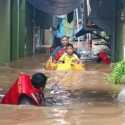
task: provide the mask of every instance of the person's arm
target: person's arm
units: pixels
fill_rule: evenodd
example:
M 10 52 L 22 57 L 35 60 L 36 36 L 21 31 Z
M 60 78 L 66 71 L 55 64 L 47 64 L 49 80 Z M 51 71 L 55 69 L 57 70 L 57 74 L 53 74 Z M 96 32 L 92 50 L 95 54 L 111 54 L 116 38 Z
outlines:
M 74 55 L 74 63 L 80 63 L 80 59 L 79 58 L 75 53 Z

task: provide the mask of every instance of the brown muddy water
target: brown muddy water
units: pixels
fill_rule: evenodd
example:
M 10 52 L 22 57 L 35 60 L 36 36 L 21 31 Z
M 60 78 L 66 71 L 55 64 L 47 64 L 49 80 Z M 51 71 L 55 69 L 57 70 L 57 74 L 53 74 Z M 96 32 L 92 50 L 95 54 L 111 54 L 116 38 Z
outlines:
M 43 64 L 46 60 L 46 56 L 38 55 L 39 56 L 28 57 L 6 65 L 0 67 L 0 90 L 1 94 L 4 94 L 12 83 L 22 71 L 31 74 L 36 73 L 34 72 L 40 71 L 44 72 L 49 77 L 47 86 L 45 90 L 46 106 L 42 107 L 28 106 L 20 106 L 0 105 L 0 125 L 125 125 L 125 107 L 117 102 L 111 85 L 107 84 L 105 77 L 106 77 L 107 73 L 111 70 L 110 66 L 99 64 L 94 64 L 90 63 L 86 64 L 86 71 L 76 72 L 66 72 L 46 71 L 42 69 Z

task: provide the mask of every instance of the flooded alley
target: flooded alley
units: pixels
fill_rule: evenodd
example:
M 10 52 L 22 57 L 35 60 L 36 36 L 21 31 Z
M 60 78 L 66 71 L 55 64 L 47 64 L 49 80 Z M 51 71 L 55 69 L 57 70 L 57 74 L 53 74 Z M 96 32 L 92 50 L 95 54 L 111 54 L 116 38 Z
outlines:
M 105 78 L 107 73 L 110 72 L 110 66 L 105 65 L 101 64 L 94 64 L 90 63 L 86 64 L 86 71 L 82 72 L 65 72 L 47 71 L 43 70 L 43 63 L 46 59 L 42 60 L 43 55 L 37 55 L 39 56 L 25 58 L 4 66 L 1 66 L 0 71 L 2 71 L 0 74 L 0 86 L 2 95 L 8 89 L 11 84 L 17 77 L 21 72 L 25 72 L 31 74 L 38 71 L 42 71 L 46 73 L 49 78 L 47 86 L 45 92 L 46 101 L 47 105 L 43 107 L 27 106 L 20 106 L 0 105 L 0 125 L 38 125 L 42 124 L 47 125 L 91 125 L 91 124 L 96 125 L 124 125 L 125 121 L 125 107 L 121 105 L 117 102 L 111 86 L 107 84 Z
M 0 125 L 125 125 L 125 0 L 0 0 Z

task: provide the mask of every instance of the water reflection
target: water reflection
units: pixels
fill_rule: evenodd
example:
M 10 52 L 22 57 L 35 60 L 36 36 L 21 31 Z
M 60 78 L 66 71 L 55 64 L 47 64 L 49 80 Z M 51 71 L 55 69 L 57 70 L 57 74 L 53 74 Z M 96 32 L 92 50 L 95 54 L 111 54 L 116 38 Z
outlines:
M 112 104 L 108 105 L 100 105 L 94 106 L 96 105 L 91 106 L 80 104 L 75 104 L 74 106 L 66 107 L 44 107 L 44 108 L 27 106 L 23 107 L 17 106 L 1 106 L 0 111 L 0 124 L 5 125 L 10 125 L 14 124 L 19 125 L 17 124 L 24 125 L 37 125 L 41 124 L 50 125 L 84 125 L 82 124 L 89 125 L 91 124 L 96 125 L 112 125 L 110 124 L 116 125 L 120 125 L 124 123 L 124 113 L 122 108 L 117 105 Z M 3 111 L 4 108 L 4 113 Z

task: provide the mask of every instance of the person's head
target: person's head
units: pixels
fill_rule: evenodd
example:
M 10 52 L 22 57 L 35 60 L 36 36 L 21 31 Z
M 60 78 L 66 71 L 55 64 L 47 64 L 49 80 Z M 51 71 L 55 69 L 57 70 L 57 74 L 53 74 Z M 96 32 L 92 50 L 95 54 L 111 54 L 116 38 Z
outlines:
M 47 78 L 43 73 L 36 73 L 32 75 L 32 85 L 36 88 L 43 88 L 44 89 L 46 84 Z
M 61 43 L 63 46 L 67 46 L 67 45 L 69 42 L 69 37 L 67 36 L 63 36 L 61 39 Z
M 69 43 L 66 47 L 66 52 L 68 55 L 72 55 L 74 53 L 74 49 L 73 45 Z

